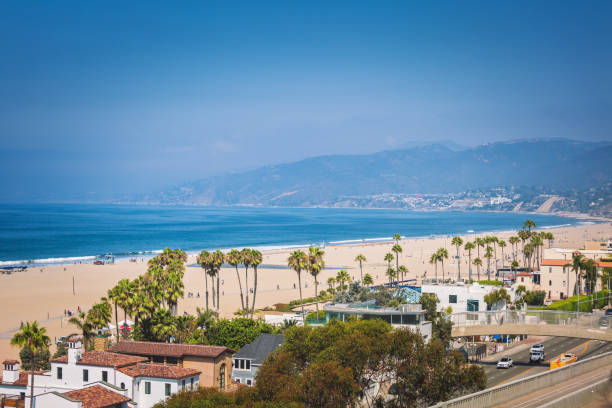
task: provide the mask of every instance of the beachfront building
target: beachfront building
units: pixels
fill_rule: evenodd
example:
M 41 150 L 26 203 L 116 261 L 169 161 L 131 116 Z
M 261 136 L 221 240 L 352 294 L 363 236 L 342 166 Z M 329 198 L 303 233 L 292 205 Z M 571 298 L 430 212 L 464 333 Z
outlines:
M 150 362 L 164 365 L 195 369 L 201 372 L 198 383 L 203 387 L 215 387 L 221 390 L 227 390 L 231 386 L 232 370 L 232 356 L 235 351 L 223 346 L 198 345 L 133 341 L 122 341 L 111 347 L 110 351 L 125 355 L 141 357 Z
M 232 380 L 238 383 L 250 386 L 254 385 L 257 372 L 265 359 L 278 347 L 283 343 L 284 339 L 283 335 L 269 334 L 263 333 L 252 342 L 241 348 L 232 358 L 233 363 Z
M 476 282 L 472 284 L 465 284 L 461 282 L 451 284 L 423 284 L 421 288 L 422 294 L 434 294 L 438 297 L 439 301 L 438 307 L 440 311 L 445 310 L 451 306 L 453 313 L 483 311 L 487 311 L 487 305 L 483 297 L 500 287 L 489 285 L 483 285 Z M 512 298 L 514 294 L 513 289 L 506 288 Z M 497 306 L 504 308 L 505 304 Z
M 140 408 L 149 408 L 180 390 L 198 388 L 200 371 L 190 368 L 149 363 L 148 358 L 101 351 L 83 352 L 81 338 L 71 337 L 68 341 L 68 350 L 65 356 L 50 360 L 51 370 L 47 372 L 39 372 L 34 375 L 34 404 L 38 408 L 87 407 L 86 399 L 109 401 L 108 405 L 95 405 L 102 407 L 113 407 L 136 406 Z M 3 370 L 1 393 L 17 396 L 25 405 L 29 405 L 31 379 L 28 372 L 20 372 L 18 363 L 13 360 L 7 360 Z
M 324 305 L 326 316 L 324 320 L 313 324 L 324 324 L 333 319 L 344 321 L 351 317 L 355 317 L 361 319 L 381 319 L 392 325 L 395 328 L 406 328 L 418 332 L 423 335 L 426 341 L 430 341 L 432 334 L 432 329 L 431 322 L 425 320 L 425 313 L 420 304 L 402 304 L 397 307 L 389 307 L 377 306 L 374 300 L 371 301 L 347 304 L 333 303 Z

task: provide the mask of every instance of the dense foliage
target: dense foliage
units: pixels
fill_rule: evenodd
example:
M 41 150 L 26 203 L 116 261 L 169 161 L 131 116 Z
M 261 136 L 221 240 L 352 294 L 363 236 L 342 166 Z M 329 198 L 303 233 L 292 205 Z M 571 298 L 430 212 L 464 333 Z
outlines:
M 34 353 L 29 349 L 30 348 L 25 347 L 20 351 L 19 355 L 21 362 L 21 369 L 28 371 L 32 369 L 36 371 L 43 370 L 50 370 L 50 353 L 47 347 Z
M 593 308 L 602 308 L 608 304 L 608 289 L 594 293 L 593 295 L 580 295 L 580 312 L 591 312 Z M 562 300 L 553 303 L 545 308 L 548 310 L 554 310 L 575 312 L 577 308 L 578 296 L 572 296 L 572 297 Z
M 207 344 L 225 346 L 237 350 L 255 340 L 261 333 L 277 333 L 279 330 L 262 321 L 244 318 L 238 318 L 231 320 L 223 319 L 215 320 L 206 332 Z
M 203 390 L 188 394 L 184 393 L 171 397 L 166 403 L 158 404 L 158 408 L 227 407 L 297 407 L 330 408 L 361 405 L 371 407 L 407 407 L 428 406 L 436 402 L 485 388 L 486 379 L 482 369 L 476 366 L 468 366 L 461 355 L 453 351 L 448 351 L 438 340 L 426 345 L 422 336 L 407 329 L 391 330 L 391 326 L 379 319 L 369 320 L 334 321 L 323 327 L 291 327 L 285 330 L 285 343 L 265 361 L 258 373 L 255 388 L 227 394 L 222 394 L 212 390 Z M 388 392 L 390 388 L 394 390 L 392 394 Z
M 439 300 L 436 294 L 423 294 L 420 298 L 420 303 L 422 307 L 426 312 L 425 319 L 432 322 L 432 338 L 439 340 L 443 345 L 448 345 L 451 339 L 452 322 L 448 318 L 448 314 L 444 311 L 438 311 L 438 306 Z

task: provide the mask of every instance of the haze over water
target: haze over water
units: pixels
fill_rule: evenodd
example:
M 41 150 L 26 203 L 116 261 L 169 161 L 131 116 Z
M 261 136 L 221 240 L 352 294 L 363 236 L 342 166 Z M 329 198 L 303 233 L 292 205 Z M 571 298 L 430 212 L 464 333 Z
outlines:
M 300 245 L 340 243 L 339 241 L 388 238 L 397 232 L 406 237 L 426 237 L 433 235 L 465 234 L 472 229 L 475 233 L 492 231 L 520 229 L 527 218 L 532 218 L 541 227 L 578 224 L 580 220 L 550 215 L 506 213 L 446 212 L 416 212 L 399 210 L 316 208 L 176 207 L 136 206 L 116 205 L 39 204 L 35 205 L 0 205 L 0 265 L 14 264 L 14 261 L 37 260 L 35 264 L 91 262 L 96 255 L 110 253 L 123 257 L 151 254 L 166 247 L 181 248 L 189 253 L 206 249 L 217 249 L 251 247 L 282 247 Z

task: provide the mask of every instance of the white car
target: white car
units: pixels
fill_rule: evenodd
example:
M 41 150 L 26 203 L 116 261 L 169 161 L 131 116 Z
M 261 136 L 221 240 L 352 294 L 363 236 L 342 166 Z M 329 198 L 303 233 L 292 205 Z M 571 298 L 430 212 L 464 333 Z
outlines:
M 511 358 L 507 357 L 503 357 L 497 364 L 497 368 L 510 368 L 513 366 L 513 362 Z
M 541 344 L 535 344 L 531 347 L 530 352 L 530 353 L 539 352 L 544 353 L 544 346 Z

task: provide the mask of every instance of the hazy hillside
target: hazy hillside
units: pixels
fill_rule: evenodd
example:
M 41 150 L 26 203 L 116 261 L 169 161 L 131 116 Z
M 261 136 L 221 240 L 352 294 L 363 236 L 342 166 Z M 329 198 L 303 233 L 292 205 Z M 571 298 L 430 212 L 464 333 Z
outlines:
M 145 198 L 149 202 L 184 204 L 222 205 L 243 204 L 291 206 L 334 205 L 347 197 L 383 194 L 427 194 L 455 192 L 500 186 L 543 186 L 556 190 L 578 190 L 602 185 L 612 181 L 612 144 L 578 142 L 567 140 L 538 140 L 495 143 L 461 150 L 438 144 L 426 145 L 365 155 L 323 156 L 281 165 L 263 167 L 252 171 L 200 180 Z

